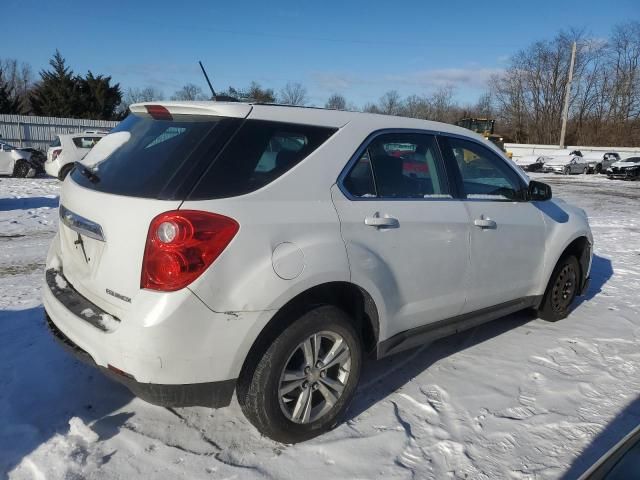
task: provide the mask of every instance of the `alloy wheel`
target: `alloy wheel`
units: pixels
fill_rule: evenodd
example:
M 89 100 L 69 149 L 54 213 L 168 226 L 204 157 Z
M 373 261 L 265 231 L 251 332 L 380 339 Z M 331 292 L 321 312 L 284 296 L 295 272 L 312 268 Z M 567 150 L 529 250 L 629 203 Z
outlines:
M 294 349 L 286 363 L 280 377 L 278 394 L 280 407 L 286 418 L 295 423 L 304 424 L 313 423 L 328 413 L 336 404 L 341 397 L 349 379 L 351 363 L 351 352 L 345 339 L 339 334 L 329 331 L 323 331 L 311 335 Z

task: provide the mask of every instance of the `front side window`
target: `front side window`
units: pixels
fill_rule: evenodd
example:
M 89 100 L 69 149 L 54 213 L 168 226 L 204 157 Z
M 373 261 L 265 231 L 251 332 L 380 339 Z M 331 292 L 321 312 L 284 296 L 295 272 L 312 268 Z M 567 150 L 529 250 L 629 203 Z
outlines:
M 448 162 L 456 164 L 461 177 L 463 194 L 467 199 L 507 200 L 511 201 L 524 199 L 524 185 L 517 174 L 496 154 L 489 149 L 475 142 L 457 138 L 447 137 L 441 137 L 444 156 Z
M 384 134 L 377 137 L 369 144 L 343 182 L 344 187 L 353 197 L 368 198 L 394 198 L 401 199 L 449 197 L 449 192 L 439 160 L 435 137 L 427 134 L 398 133 L 396 134 Z

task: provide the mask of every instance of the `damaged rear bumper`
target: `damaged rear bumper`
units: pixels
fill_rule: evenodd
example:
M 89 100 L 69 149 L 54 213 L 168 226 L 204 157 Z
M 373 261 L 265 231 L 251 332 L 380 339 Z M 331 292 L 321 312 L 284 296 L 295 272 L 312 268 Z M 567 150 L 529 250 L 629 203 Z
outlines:
M 97 368 L 109 378 L 124 385 L 136 396 L 150 403 L 161 406 L 172 407 L 203 406 L 213 408 L 220 408 L 230 404 L 236 384 L 236 379 L 223 381 L 191 384 L 171 385 L 138 382 L 134 377 L 122 371 L 110 366 L 106 368 L 97 364 L 89 354 L 73 342 L 54 324 L 49 315 L 45 313 L 46 322 L 55 340 L 66 350 L 79 360 L 88 365 Z

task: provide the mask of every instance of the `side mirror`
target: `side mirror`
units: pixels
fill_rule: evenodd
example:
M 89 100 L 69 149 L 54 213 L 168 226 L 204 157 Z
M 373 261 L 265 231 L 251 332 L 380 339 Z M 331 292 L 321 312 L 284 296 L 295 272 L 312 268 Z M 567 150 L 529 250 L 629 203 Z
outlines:
M 547 184 L 538 181 L 530 180 L 528 187 L 528 196 L 529 200 L 536 201 L 544 201 L 552 199 L 552 192 L 551 187 Z

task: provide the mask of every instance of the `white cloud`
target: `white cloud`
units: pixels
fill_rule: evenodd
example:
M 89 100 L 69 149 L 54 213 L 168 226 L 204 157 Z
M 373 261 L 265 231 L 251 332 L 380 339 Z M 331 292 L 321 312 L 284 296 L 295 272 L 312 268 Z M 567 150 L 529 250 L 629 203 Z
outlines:
M 449 68 L 411 71 L 404 73 L 381 73 L 377 75 L 368 75 L 339 72 L 312 72 L 309 76 L 313 89 L 323 92 L 359 92 L 363 90 L 383 92 L 394 89 L 411 93 L 422 94 L 447 86 L 451 86 L 460 91 L 479 90 L 486 88 L 487 83 L 491 76 L 503 72 L 501 68 L 489 68 L 477 66 L 469 66 L 462 68 Z

